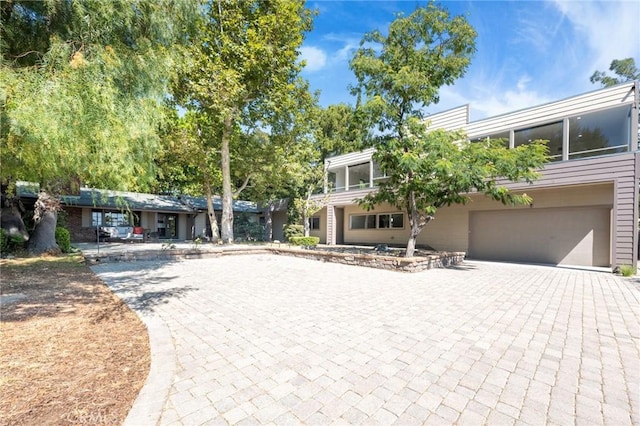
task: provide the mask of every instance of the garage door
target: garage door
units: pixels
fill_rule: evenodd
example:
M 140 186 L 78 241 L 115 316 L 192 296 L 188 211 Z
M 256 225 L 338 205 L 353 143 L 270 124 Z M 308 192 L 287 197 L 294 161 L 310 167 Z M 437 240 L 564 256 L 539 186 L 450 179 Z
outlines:
M 479 259 L 590 266 L 610 266 L 610 208 L 591 208 L 570 208 L 528 209 L 470 212 L 469 258 Z

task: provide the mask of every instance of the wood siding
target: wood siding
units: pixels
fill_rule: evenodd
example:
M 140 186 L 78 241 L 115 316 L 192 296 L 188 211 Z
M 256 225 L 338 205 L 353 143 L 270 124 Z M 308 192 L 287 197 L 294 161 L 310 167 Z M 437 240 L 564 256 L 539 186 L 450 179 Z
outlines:
M 629 83 L 603 89 L 566 99 L 489 118 L 473 122 L 464 127 L 470 138 L 476 137 L 511 129 L 520 129 L 543 123 L 559 121 L 566 117 L 582 114 L 616 106 L 631 105 L 636 101 L 634 83 Z
M 442 112 L 427 116 L 425 120 L 429 122 L 429 128 L 435 129 L 454 130 L 464 128 L 469 122 L 469 105 L 465 105 Z

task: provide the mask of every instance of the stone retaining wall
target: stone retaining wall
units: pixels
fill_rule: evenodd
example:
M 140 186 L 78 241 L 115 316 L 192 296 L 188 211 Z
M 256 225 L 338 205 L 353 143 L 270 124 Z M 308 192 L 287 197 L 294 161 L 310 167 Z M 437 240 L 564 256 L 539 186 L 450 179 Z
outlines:
M 350 253 L 346 253 L 318 250 L 307 250 L 280 248 L 271 248 L 272 253 L 305 258 L 320 261 L 391 270 L 407 272 L 416 272 L 434 268 L 441 268 L 459 264 L 464 261 L 465 256 L 465 252 L 439 252 L 425 256 L 408 258 L 392 256 Z
M 85 259 L 89 263 L 123 262 L 134 261 L 164 260 L 168 261 L 188 259 L 217 257 L 227 255 L 260 254 L 270 253 L 274 254 L 298 257 L 320 261 L 407 272 L 416 272 L 434 268 L 441 268 L 459 264 L 464 261 L 465 252 L 437 252 L 433 254 L 409 258 L 381 255 L 334 252 L 329 250 L 309 250 L 298 248 L 272 247 L 256 247 L 255 249 L 225 250 L 177 249 L 155 250 L 136 250 L 117 253 L 112 253 L 85 255 Z

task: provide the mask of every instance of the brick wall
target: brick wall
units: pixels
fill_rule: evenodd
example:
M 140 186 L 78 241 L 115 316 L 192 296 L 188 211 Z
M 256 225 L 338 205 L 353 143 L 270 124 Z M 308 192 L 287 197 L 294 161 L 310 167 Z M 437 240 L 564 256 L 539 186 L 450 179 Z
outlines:
M 95 229 L 92 227 L 82 227 L 82 208 L 72 207 L 65 206 L 64 210 L 67 214 L 67 218 L 69 233 L 70 231 L 71 242 L 94 242 L 96 238 L 95 235 Z

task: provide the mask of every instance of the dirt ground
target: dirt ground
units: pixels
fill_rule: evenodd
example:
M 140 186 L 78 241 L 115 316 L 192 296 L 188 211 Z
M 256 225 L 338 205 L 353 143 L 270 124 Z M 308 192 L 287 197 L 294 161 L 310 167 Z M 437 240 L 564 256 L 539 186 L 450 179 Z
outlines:
M 0 425 L 69 424 L 122 424 L 148 374 L 150 361 L 147 329 L 132 311 L 111 293 L 83 262 L 81 256 L 65 257 L 6 259 L 0 260 L 0 293 L 2 297 L 0 312 Z

